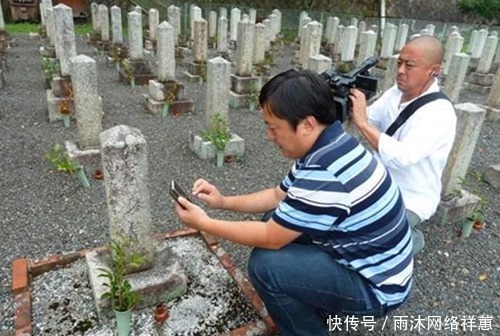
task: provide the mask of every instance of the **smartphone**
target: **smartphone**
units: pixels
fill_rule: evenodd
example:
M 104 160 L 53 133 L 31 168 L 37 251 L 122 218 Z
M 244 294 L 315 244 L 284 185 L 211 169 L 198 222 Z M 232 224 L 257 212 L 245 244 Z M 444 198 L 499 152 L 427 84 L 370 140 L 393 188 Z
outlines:
M 192 201 L 182 189 L 176 181 L 172 180 L 170 186 L 170 194 L 179 205 L 185 209 L 185 207 L 181 205 L 178 201 L 178 197 L 181 196 L 185 198 L 190 202 Z

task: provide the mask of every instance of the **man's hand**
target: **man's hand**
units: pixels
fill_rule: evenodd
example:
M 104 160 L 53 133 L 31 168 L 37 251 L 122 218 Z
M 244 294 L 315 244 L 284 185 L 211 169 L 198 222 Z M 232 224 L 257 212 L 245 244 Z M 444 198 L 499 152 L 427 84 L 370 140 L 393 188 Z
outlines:
M 351 89 L 349 98 L 351 102 L 351 120 L 358 129 L 365 139 L 367 140 L 374 150 L 378 151 L 379 147 L 379 141 L 381 136 L 381 132 L 376 128 L 369 124 L 367 114 L 367 104 L 365 95 L 360 91 L 356 89 Z
M 220 193 L 216 187 L 203 179 L 198 179 L 194 184 L 192 189 L 192 193 L 198 198 L 202 200 L 209 205 L 214 208 L 223 208 L 224 198 Z
M 351 120 L 354 124 L 360 130 L 368 124 L 366 102 L 366 97 L 360 90 L 352 88 L 350 92 L 349 98 L 351 102 Z
M 207 222 L 208 216 L 203 209 L 192 203 L 183 197 L 179 197 L 178 201 L 181 205 L 175 202 L 175 210 L 178 216 L 183 223 L 187 226 L 194 229 L 199 230 L 203 230 L 202 228 L 203 224 Z

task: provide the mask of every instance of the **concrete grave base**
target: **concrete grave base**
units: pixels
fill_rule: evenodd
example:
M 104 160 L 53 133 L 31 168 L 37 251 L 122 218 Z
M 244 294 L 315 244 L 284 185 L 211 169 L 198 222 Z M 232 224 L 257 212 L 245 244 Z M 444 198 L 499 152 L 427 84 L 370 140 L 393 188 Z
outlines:
M 172 81 L 162 82 L 155 79 L 149 81 L 148 86 L 148 92 L 150 96 L 154 99 L 159 101 L 163 101 L 167 96 L 173 97 L 173 100 L 178 100 L 184 96 L 184 84 L 177 81 Z
M 252 86 L 254 91 L 255 89 L 257 93 L 261 90 L 262 82 L 261 77 L 257 76 L 240 76 L 232 74 L 231 77 L 231 91 L 241 94 L 247 94 Z
M 101 153 L 100 148 L 84 149 L 80 149 L 78 143 L 73 141 L 67 140 L 65 143 L 66 150 L 70 159 L 75 161 L 82 165 L 86 171 L 93 174 L 98 169 L 102 171 L 102 164 Z
M 197 75 L 195 75 L 187 71 L 185 71 L 182 73 L 186 76 L 185 77 L 189 83 L 199 82 L 201 83 L 203 82 L 203 78 L 201 76 Z
M 178 274 L 185 274 L 190 278 L 186 293 L 174 301 L 168 322 L 159 326 L 150 315 L 158 301 L 147 307 L 133 310 L 133 332 L 146 335 L 191 334 L 196 331 L 203 335 L 253 335 L 257 336 L 274 335 L 277 329 L 252 285 L 241 270 L 235 265 L 230 256 L 219 244 L 216 238 L 190 229 L 182 229 L 156 235 L 156 251 L 174 252 L 174 256 L 166 255 L 168 261 L 166 271 L 175 280 L 176 264 L 183 265 Z M 98 257 L 106 254 L 106 248 L 98 247 L 90 250 L 54 255 L 41 259 L 29 260 L 25 258 L 15 259 L 12 264 L 12 293 L 15 306 L 14 325 L 16 335 L 32 335 L 35 324 L 42 319 L 40 315 L 51 314 L 49 319 L 54 319 L 52 329 L 50 334 L 74 334 L 73 324 L 57 323 L 72 318 L 77 321 L 94 321 L 94 312 L 88 312 L 87 304 L 95 305 L 94 294 L 88 280 L 88 263 L 82 259 L 93 253 Z M 107 319 L 110 308 L 102 305 L 102 321 L 93 326 L 96 330 L 110 334 L 110 323 L 115 324 Z M 56 288 L 47 284 L 55 277 L 61 277 L 68 280 L 68 287 Z M 37 294 L 42 293 L 51 299 L 47 305 L 31 304 L 32 300 L 38 300 Z M 63 301 L 67 309 L 53 309 L 52 304 Z M 216 310 L 217 326 L 209 319 L 213 314 L 206 309 Z M 169 288 L 180 288 L 177 283 L 173 282 Z M 97 286 L 102 282 L 104 278 L 98 278 Z M 75 289 L 83 284 L 84 290 Z M 173 310 L 184 306 L 190 308 Z M 158 278 L 166 278 L 162 274 Z M 83 275 L 84 279 L 77 278 Z M 195 308 L 192 302 L 196 302 Z M 95 317 L 101 319 L 101 315 Z
M 202 81 L 206 79 L 207 69 L 207 65 L 208 64 L 204 63 L 189 62 L 188 64 L 187 62 L 188 69 L 184 73 L 187 78 L 190 82 Z
M 251 76 L 245 77 L 232 74 L 231 77 L 231 86 L 229 104 L 230 108 L 234 108 L 235 109 L 249 106 L 249 94 L 250 90 L 254 90 L 256 92 L 260 92 L 262 84 L 262 78 L 258 76 Z
M 133 77 L 136 85 L 147 85 L 150 80 L 156 78 L 156 75 L 152 73 L 148 66 L 144 60 L 135 60 L 125 59 L 122 66 L 119 71 L 119 80 L 124 83 L 130 84 L 131 76 Z
M 472 72 L 469 77 L 469 83 L 485 87 L 490 87 L 493 85 L 494 75 L 489 73 L 487 74 Z
M 178 115 L 190 112 L 194 112 L 194 101 L 191 99 L 178 99 L 180 100 L 173 101 L 170 105 L 169 110 L 169 114 Z M 162 114 L 164 105 L 164 101 L 156 100 L 147 94 L 142 94 L 145 99 L 147 110 L 152 114 Z
M 496 164 L 498 165 L 490 165 L 484 173 L 484 180 L 496 189 L 500 189 L 500 164 Z
M 63 120 L 63 116 L 59 113 L 59 108 L 61 104 L 65 101 L 70 100 L 71 108 L 70 116 L 74 116 L 74 103 L 73 98 L 63 97 L 56 97 L 52 91 L 53 90 L 47 90 L 47 97 L 48 111 L 49 121 L 52 122 Z
M 179 257 L 168 248 L 156 249 L 154 266 L 147 270 L 130 274 L 126 276 L 132 288 L 132 290 L 140 295 L 141 299 L 136 309 L 138 309 L 150 306 L 154 306 L 159 302 L 167 302 L 186 293 L 188 280 L 178 261 Z M 102 294 L 108 290 L 103 284 L 105 278 L 99 276 L 102 272 L 99 268 L 111 269 L 109 252 L 97 251 L 91 251 L 85 255 L 86 260 L 89 272 L 90 283 L 92 288 L 98 316 L 101 321 L 105 321 L 114 317 L 114 314 L 111 308 L 111 301 L 101 299 Z
M 462 90 L 466 89 L 467 90 L 471 91 L 471 92 L 483 95 L 488 95 L 491 89 L 491 86 L 484 86 L 471 83 L 464 83 Z
M 71 77 L 69 76 L 63 76 L 55 75 L 52 79 L 51 84 L 51 88 L 53 93 L 55 97 L 62 98 L 68 98 L 68 96 L 72 95 L 72 86 Z
M 434 216 L 436 221 L 440 224 L 451 223 L 458 223 L 464 219 L 472 213 L 475 207 L 480 201 L 480 197 L 477 196 L 465 190 L 461 189 L 460 191 L 460 195 L 450 195 L 449 197 L 442 199 Z
M 216 158 L 216 149 L 210 141 L 205 141 L 200 135 L 195 135 L 191 133 L 189 141 L 189 146 L 192 151 L 197 154 L 198 157 L 204 160 Z M 241 157 L 244 155 L 245 147 L 244 139 L 236 134 L 232 133 L 232 137 L 225 149 L 224 154 L 226 156 L 230 156 Z
M 230 109 L 247 108 L 249 105 L 249 95 L 247 94 L 239 94 L 235 92 L 231 91 L 230 90 L 229 105 Z

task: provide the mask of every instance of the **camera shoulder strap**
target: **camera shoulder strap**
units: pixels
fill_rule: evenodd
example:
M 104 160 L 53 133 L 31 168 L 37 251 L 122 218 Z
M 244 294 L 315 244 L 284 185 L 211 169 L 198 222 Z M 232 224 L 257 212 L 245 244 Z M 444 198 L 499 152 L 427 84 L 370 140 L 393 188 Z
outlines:
M 387 135 L 392 136 L 400 126 L 401 126 L 410 118 L 412 114 L 422 106 L 428 103 L 438 99 L 445 99 L 449 100 L 447 96 L 443 93 L 439 91 L 440 92 L 433 92 L 420 97 L 415 100 L 411 103 L 400 113 L 396 119 L 385 132 Z

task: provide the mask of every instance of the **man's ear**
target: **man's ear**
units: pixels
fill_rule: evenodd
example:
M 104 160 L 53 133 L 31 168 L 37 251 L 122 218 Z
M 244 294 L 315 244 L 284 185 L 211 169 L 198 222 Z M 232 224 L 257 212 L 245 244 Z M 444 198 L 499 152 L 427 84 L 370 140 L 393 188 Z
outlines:
M 441 72 L 441 68 L 440 67 L 436 65 L 437 66 L 433 67 L 432 72 L 432 76 L 436 77 L 439 76 L 440 72 Z
M 312 116 L 308 116 L 300 122 L 301 126 L 303 129 L 303 131 L 307 134 L 315 130 L 318 125 L 318 121 Z

